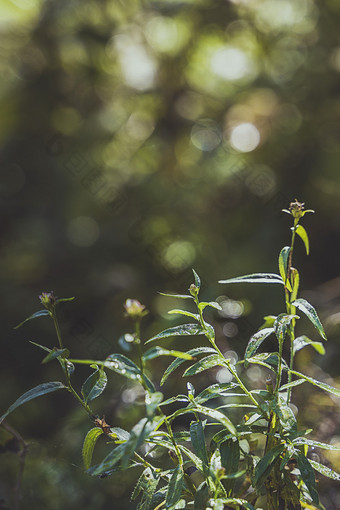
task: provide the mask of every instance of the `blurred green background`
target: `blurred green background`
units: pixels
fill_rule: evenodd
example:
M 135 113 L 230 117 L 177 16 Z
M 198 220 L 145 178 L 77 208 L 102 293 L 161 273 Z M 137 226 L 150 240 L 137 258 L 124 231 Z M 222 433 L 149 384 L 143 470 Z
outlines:
M 290 218 L 279 211 L 296 198 L 317 211 L 302 221 L 310 234 L 311 254 L 307 259 L 299 239 L 294 260 L 301 273 L 303 295 L 318 308 L 330 340 L 324 358 L 306 350 L 298 356 L 299 368 L 332 384 L 339 382 L 340 276 L 339 272 L 340 212 L 340 3 L 336 0 L 143 0 L 0 0 L 1 162 L 0 166 L 2 326 L 0 415 L 19 395 L 40 382 L 61 378 L 56 364 L 40 365 L 43 353 L 28 341 L 57 345 L 52 325 L 45 317 L 14 331 L 13 327 L 39 308 L 38 294 L 53 290 L 58 297 L 76 296 L 76 301 L 62 305 L 60 317 L 64 340 L 74 357 L 101 358 L 128 347 L 118 339 L 132 328 L 122 313 L 125 298 L 138 298 L 150 311 L 142 332 L 146 338 L 177 320 L 166 311 L 178 302 L 159 296 L 158 291 L 187 291 L 194 267 L 203 280 L 202 298 L 223 302 L 223 313 L 210 315 L 216 326 L 219 346 L 241 357 L 248 338 L 261 325 L 263 316 L 283 311 L 283 297 L 278 289 L 259 286 L 222 287 L 217 280 L 251 272 L 276 272 L 278 252 L 290 240 Z M 25 405 L 6 420 L 29 444 L 22 486 L 21 509 L 135 509 L 129 498 L 137 473 L 119 474 L 106 479 L 91 479 L 82 471 L 81 442 L 91 424 L 70 396 L 54 394 Z M 315 426 L 314 438 L 340 443 L 339 401 L 303 386 L 295 401 L 303 426 Z M 130 428 L 143 413 L 137 388 L 111 373 L 109 387 L 93 408 L 112 425 Z M 0 426 L 0 509 L 15 509 L 14 496 L 19 463 L 18 446 L 10 433 Z M 320 478 L 319 487 L 326 510 L 340 509 L 339 486 Z M 163 390 L 168 396 L 184 388 L 184 381 L 175 377 Z M 321 459 L 340 471 L 340 456 L 333 454 Z M 248 374 L 254 385 L 263 386 L 263 373 L 254 371 Z M 89 371 L 79 367 L 75 378 L 78 389 Z M 194 381 L 200 387 L 219 375 L 214 372 Z M 169 360 L 152 365 L 158 375 Z M 185 349 L 183 340 L 170 344 Z

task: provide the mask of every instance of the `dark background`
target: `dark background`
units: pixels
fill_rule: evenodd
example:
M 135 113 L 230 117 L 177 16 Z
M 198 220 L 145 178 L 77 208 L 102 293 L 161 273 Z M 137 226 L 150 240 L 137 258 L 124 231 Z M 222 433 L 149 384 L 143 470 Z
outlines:
M 296 198 L 317 212 L 303 218 L 312 246 L 308 259 L 298 238 L 294 263 L 301 273 L 303 295 L 318 308 L 329 338 L 324 358 L 307 349 L 297 359 L 299 369 L 334 385 L 339 379 L 340 276 L 339 272 L 340 212 L 340 4 L 335 0 L 248 0 L 74 1 L 3 0 L 0 7 L 1 160 L 0 164 L 2 327 L 0 412 L 4 411 L 20 394 L 37 384 L 62 377 L 56 364 L 40 365 L 43 353 L 27 340 L 53 346 L 57 343 L 51 322 L 44 317 L 13 331 L 13 327 L 39 308 L 38 294 L 53 290 L 58 297 L 76 296 L 75 302 L 61 305 L 60 318 L 65 342 L 74 357 L 101 359 L 112 352 L 125 352 L 117 340 L 132 327 L 124 317 L 123 304 L 127 297 L 139 299 L 150 311 L 142 330 L 145 338 L 177 321 L 167 310 L 179 304 L 158 295 L 159 291 L 185 292 L 192 280 L 192 266 L 200 274 L 203 283 L 202 298 L 225 301 L 224 315 L 212 314 L 221 348 L 241 354 L 250 335 L 261 325 L 263 316 L 283 312 L 284 300 L 276 286 L 221 287 L 217 280 L 256 271 L 276 272 L 278 252 L 290 239 L 290 218 L 280 211 Z M 19 409 L 6 420 L 29 444 L 23 481 L 21 509 L 135 508 L 129 499 L 135 476 L 121 474 L 102 480 L 89 478 L 83 471 L 81 459 L 82 439 L 92 424 L 69 395 L 55 394 L 32 402 Z M 338 401 L 304 386 L 295 398 L 302 425 L 315 427 L 314 437 L 335 443 L 340 441 Z M 93 407 L 113 425 L 128 428 L 135 424 L 143 411 L 138 402 L 138 388 L 111 373 L 109 387 Z M 13 497 L 20 457 L 5 446 L 0 458 L 0 508 L 14 508 Z M 326 510 L 339 509 L 338 485 L 321 479 L 319 483 Z M 182 389 L 185 383 L 178 376 L 163 390 L 170 395 Z M 340 455 L 326 453 L 322 459 L 340 471 Z M 79 367 L 74 381 L 78 389 L 89 371 Z M 0 440 L 3 446 L 12 436 L 1 427 Z M 215 377 L 213 373 L 196 380 L 199 387 Z M 152 365 L 158 375 L 169 360 Z M 255 372 L 253 383 L 263 387 L 263 377 Z M 184 340 L 165 344 L 185 349 Z M 318 341 L 317 333 L 303 322 L 312 338 Z

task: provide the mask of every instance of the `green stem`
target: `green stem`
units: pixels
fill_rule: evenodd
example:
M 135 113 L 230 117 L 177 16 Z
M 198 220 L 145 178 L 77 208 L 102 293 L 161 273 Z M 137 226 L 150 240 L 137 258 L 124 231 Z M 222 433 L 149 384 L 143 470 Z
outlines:
M 288 373 L 288 383 L 292 382 L 292 375 L 291 370 L 293 370 L 294 364 L 294 357 L 293 344 L 295 337 L 295 320 L 293 319 L 289 327 L 290 345 L 290 370 Z M 292 265 L 292 260 L 297 227 L 299 222 L 299 218 L 294 218 L 294 225 L 293 225 L 291 242 L 287 268 L 287 280 L 291 279 L 290 278 Z M 288 290 L 285 286 L 285 297 L 287 314 L 292 314 L 291 298 Z M 287 396 L 287 404 L 289 404 L 291 397 L 292 389 L 288 387 Z
M 259 410 L 261 414 L 263 414 L 263 410 L 260 405 L 243 383 L 237 373 L 237 370 L 233 368 L 233 367 L 229 360 L 226 359 L 220 350 L 217 346 L 215 342 L 211 337 L 210 333 L 206 325 L 203 317 L 203 313 L 199 305 L 198 295 L 197 294 L 194 298 L 197 308 L 199 312 L 200 322 L 201 327 L 205 331 L 205 335 L 213 347 L 214 347 L 224 363 L 239 385 L 242 390 Z
M 70 375 L 68 371 L 67 362 L 68 360 L 63 356 L 64 362 L 64 368 L 67 387 L 70 392 L 82 406 L 91 417 L 94 416 L 92 410 L 85 401 L 81 398 L 73 387 L 70 379 Z M 55 310 L 52 313 L 52 317 L 56 332 L 59 344 L 60 349 L 64 349 L 64 345 L 62 339 L 61 333 Z

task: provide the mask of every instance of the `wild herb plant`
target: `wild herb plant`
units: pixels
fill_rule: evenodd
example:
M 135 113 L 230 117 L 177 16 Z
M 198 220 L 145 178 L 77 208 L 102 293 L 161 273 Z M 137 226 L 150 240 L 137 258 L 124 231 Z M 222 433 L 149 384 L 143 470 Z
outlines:
M 169 311 L 191 321 L 165 330 L 144 342 L 141 337 L 141 321 L 148 311 L 138 301 L 129 299 L 125 303 L 126 312 L 134 325 L 134 333 L 128 337 L 136 348 L 137 364 L 122 354 L 111 354 L 104 360 L 71 359 L 69 350 L 64 346 L 57 318 L 57 309 L 60 302 L 74 299 L 58 299 L 51 293 L 43 293 L 39 298 L 44 307 L 23 322 L 42 316 L 49 316 L 54 324 L 59 345 L 51 349 L 42 345 L 34 344 L 48 352 L 42 363 L 58 360 L 64 373 L 64 382 L 51 382 L 42 384 L 28 391 L 12 404 L 0 419 L 0 423 L 19 406 L 39 396 L 61 389 L 69 391 L 83 407 L 93 424 L 85 438 L 83 446 L 84 465 L 89 475 L 103 477 L 120 470 L 132 469 L 140 474 L 131 498 L 139 501 L 137 508 L 141 510 L 177 509 L 184 508 L 198 510 L 248 509 L 261 508 L 269 510 L 325 509 L 319 499 L 314 470 L 334 480 L 340 481 L 340 475 L 327 467 L 307 457 L 308 449 L 314 447 L 334 450 L 339 448 L 307 438 L 312 430 L 300 430 L 295 416 L 290 405 L 293 389 L 306 382 L 339 397 L 340 390 L 296 371 L 294 367 L 295 353 L 307 346 L 312 346 L 320 355 L 325 352 L 322 342 L 314 341 L 305 335 L 295 333 L 300 312 L 309 319 L 323 340 L 327 338 L 315 308 L 307 301 L 298 297 L 300 281 L 299 271 L 292 265 L 296 236 L 301 237 L 308 255 L 309 249 L 308 235 L 300 222 L 306 213 L 315 211 L 304 210 L 304 205 L 295 200 L 285 212 L 293 218 L 291 244 L 282 249 L 279 256 L 279 274 L 259 273 L 219 281 L 221 284 L 250 283 L 278 285 L 283 287 L 285 310 L 277 316 L 266 316 L 264 324 L 249 340 L 243 359 L 236 364 L 225 356 L 217 345 L 213 326 L 205 320 L 206 308 L 221 309 L 217 302 L 200 301 L 200 277 L 193 271 L 194 281 L 186 295 L 163 294 L 191 304 L 193 312 L 181 308 Z M 111 427 L 103 417 L 95 415 L 91 408 L 92 401 L 104 391 L 110 370 L 141 385 L 145 395 L 145 415 L 129 432 L 118 427 Z M 175 395 L 165 400 L 159 389 L 185 363 L 189 365 L 182 376 L 189 379 L 213 367 L 224 367 L 230 372 L 231 382 L 212 384 L 196 395 L 193 383 L 187 382 L 187 394 Z M 184 352 L 151 345 L 176 336 L 193 336 L 202 338 L 201 345 Z M 248 386 L 243 368 L 251 365 L 265 366 L 268 376 L 263 389 L 253 389 Z M 150 361 L 163 356 L 175 358 L 155 384 L 147 375 L 153 369 L 146 370 Z M 73 386 L 72 375 L 77 364 L 89 365 L 92 371 L 79 392 Z M 99 464 L 91 465 L 94 448 L 100 435 L 107 440 L 108 454 Z M 261 345 L 270 336 L 276 338 L 277 348 L 275 352 L 258 352 Z M 188 414 L 191 422 L 187 430 L 177 430 L 176 418 Z M 235 407 L 240 408 L 245 415 L 239 423 L 232 423 L 229 410 Z M 156 450 L 165 452 L 167 461 L 159 462 L 153 454 Z M 283 357 L 283 345 L 288 343 L 289 359 Z M 166 410 L 174 403 L 178 408 L 171 413 Z

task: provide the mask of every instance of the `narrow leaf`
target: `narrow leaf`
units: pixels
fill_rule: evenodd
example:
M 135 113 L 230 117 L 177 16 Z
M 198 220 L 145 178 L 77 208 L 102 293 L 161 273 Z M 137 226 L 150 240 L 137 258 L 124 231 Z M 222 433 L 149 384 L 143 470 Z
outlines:
M 199 315 L 185 310 L 178 309 L 175 309 L 168 311 L 168 314 L 177 314 L 187 316 L 196 320 L 199 320 Z
M 69 302 L 74 300 L 75 298 L 76 297 L 71 297 L 69 298 L 58 298 L 56 299 L 56 303 L 65 302 Z
M 305 229 L 302 225 L 298 224 L 295 230 L 304 243 L 306 251 L 306 254 L 309 255 L 309 239 L 307 233 Z
M 202 404 L 207 401 L 211 399 L 223 397 L 229 395 L 228 391 L 235 388 L 240 386 L 236 383 L 222 383 L 220 384 L 215 384 L 208 387 L 201 392 L 195 399 L 196 403 Z
M 306 485 L 313 502 L 314 503 L 319 505 L 319 500 L 318 493 L 316 487 L 315 475 L 311 464 L 307 458 L 303 454 L 298 451 L 297 456 L 298 467 L 301 473 L 301 477 Z
M 315 447 L 327 450 L 338 451 L 340 450 L 340 447 L 336 447 L 335 445 L 328 444 L 302 437 L 299 437 L 293 440 L 293 445 L 307 445 L 313 447 Z
M 183 363 L 187 360 L 177 358 L 168 367 L 164 373 L 160 383 L 161 385 L 162 386 L 169 376 L 172 373 Z M 204 353 L 216 353 L 216 349 L 209 347 L 198 347 L 187 351 L 187 354 L 194 357 Z
M 163 398 L 163 394 L 160 392 L 156 392 L 150 393 L 152 392 L 146 392 L 145 396 L 145 400 L 147 415 L 151 419 L 156 410 L 159 404 L 162 402 Z
M 290 292 L 292 289 L 289 281 L 288 278 L 287 271 L 288 273 L 288 264 L 289 256 L 291 248 L 289 246 L 285 246 L 281 251 L 279 257 L 279 271 L 282 279 Z
M 323 465 L 315 461 L 311 460 L 309 460 L 310 463 L 316 471 L 327 477 L 337 481 L 340 481 L 340 474 L 336 472 L 330 468 Z
M 83 458 L 84 466 L 86 470 L 90 468 L 91 463 L 93 454 L 94 447 L 99 436 L 103 434 L 104 433 L 102 429 L 98 427 L 95 427 L 88 431 L 83 444 L 82 454 Z
M 199 289 L 201 288 L 201 282 L 200 278 L 194 269 L 192 269 L 194 277 L 194 282 L 196 287 Z
M 288 327 L 293 320 L 294 319 L 299 319 L 299 316 L 295 315 L 287 314 L 282 314 L 278 315 L 274 323 L 274 327 L 275 333 L 280 343 L 284 340 Z
M 229 439 L 221 443 L 219 447 L 221 458 L 221 462 L 222 466 L 225 470 L 226 475 L 230 475 L 237 472 L 240 459 L 240 451 L 238 439 L 234 438 L 233 439 Z M 231 479 L 226 481 L 226 486 L 227 494 L 230 495 L 234 485 L 235 480 Z
M 181 465 L 177 465 L 170 479 L 166 496 L 165 508 L 169 508 L 177 504 L 181 497 L 184 481 L 184 473 Z
M 217 501 L 221 501 L 223 505 L 228 505 L 228 506 L 232 505 L 236 505 L 236 509 L 234 510 L 238 510 L 239 505 L 247 510 L 255 510 L 255 509 L 252 504 L 247 501 L 243 499 L 237 498 L 224 498 L 220 500 L 215 500 Z M 224 507 L 225 506 L 221 507 L 224 508 Z
M 272 468 L 274 463 L 278 457 L 284 449 L 284 445 L 280 444 L 269 451 L 265 456 L 260 459 L 255 468 L 254 479 L 254 486 L 258 489 L 260 489 L 267 478 Z
M 166 293 L 160 292 L 159 294 L 167 297 L 183 299 L 189 299 L 193 300 L 193 296 L 189 295 L 176 294 Z
M 274 332 L 274 330 L 271 326 L 271 328 L 266 328 L 262 329 L 253 335 L 250 339 L 247 346 L 245 353 L 245 360 L 250 357 L 254 355 L 262 343 L 268 336 Z M 246 367 L 246 362 L 245 365 Z
M 320 320 L 316 311 L 312 305 L 307 301 L 304 299 L 300 298 L 295 300 L 292 304 L 294 306 L 304 313 L 312 323 L 319 333 L 324 340 L 327 340 L 327 338 Z
M 37 386 L 28 391 L 19 397 L 8 409 L 0 418 L 0 425 L 4 419 L 12 412 L 17 408 L 27 402 L 38 397 L 57 390 L 62 389 L 67 389 L 65 385 L 60 382 L 47 382 L 49 383 L 44 383 Z
M 325 353 L 325 349 L 324 345 L 320 342 L 313 341 L 308 337 L 304 335 L 302 335 L 295 339 L 293 343 L 293 350 L 294 354 L 303 348 L 309 345 L 313 347 L 319 354 L 324 355 Z
M 221 360 L 221 356 L 218 354 L 212 354 L 197 362 L 186 370 L 183 375 L 183 377 L 187 377 L 195 375 L 204 371 L 210 368 L 218 366 L 224 366 L 223 360 Z
M 207 505 L 209 498 L 209 489 L 207 484 L 204 480 L 199 486 L 196 491 L 194 501 L 194 510 L 206 510 Z
M 223 284 L 236 283 L 269 283 L 280 284 L 284 285 L 284 281 L 280 275 L 269 273 L 255 273 L 225 280 L 221 280 L 218 282 Z
M 297 297 L 299 288 L 300 281 L 300 278 L 298 270 L 292 267 L 291 270 L 291 274 L 292 290 L 291 299 L 292 303 Z M 295 308 L 291 311 L 294 313 L 295 312 Z
M 161 356 L 171 356 L 185 360 L 194 360 L 195 358 L 189 354 L 188 353 L 175 350 L 169 350 L 158 346 L 156 347 L 150 348 L 149 350 L 144 353 L 143 357 L 142 357 L 144 361 L 153 360 L 151 359 L 157 358 Z
M 216 302 L 212 301 L 213 302 L 201 302 L 199 303 L 199 307 L 202 311 L 207 307 L 211 307 L 220 311 L 222 310 L 222 308 L 220 304 Z
M 216 420 L 224 425 L 232 434 L 236 436 L 236 430 L 233 424 L 229 418 L 225 415 L 219 411 L 206 407 L 196 404 L 194 410 L 195 410 L 199 413 Z
M 81 391 L 84 398 L 85 402 L 91 401 L 98 397 L 104 390 L 107 384 L 107 376 L 104 370 L 100 369 L 97 369 L 87 378 L 82 387 Z
M 198 421 L 199 422 L 192 422 L 190 426 L 190 432 L 191 440 L 194 450 L 197 455 L 201 460 L 203 464 L 203 466 L 207 467 L 209 462 L 206 448 L 204 432 L 202 422 Z
M 311 377 L 309 377 L 301 373 L 291 370 L 289 371 L 294 374 L 312 384 L 315 386 L 319 387 L 321 389 L 337 396 L 340 397 L 340 389 L 331 386 L 325 383 L 319 381 Z
M 119 445 L 112 450 L 104 459 L 101 463 L 88 469 L 88 473 L 93 476 L 97 476 L 103 474 L 111 469 L 117 465 L 120 460 L 121 460 L 125 453 L 126 443 Z
M 38 317 L 50 315 L 50 313 L 48 310 L 44 309 L 37 312 L 36 312 L 16 326 L 15 325 L 14 329 L 18 329 L 20 327 L 25 323 L 35 318 L 39 318 Z
M 65 348 L 61 349 L 54 348 L 56 349 L 52 349 L 46 357 L 42 360 L 42 364 L 44 364 L 52 360 L 61 356 L 65 355 L 66 357 L 69 356 L 69 350 Z
M 136 380 L 140 380 L 141 376 L 141 371 L 139 367 L 127 357 L 123 355 L 119 354 L 110 354 L 104 362 L 98 362 L 107 368 L 130 379 Z
M 184 324 L 182 325 L 176 326 L 165 330 L 151 338 L 145 343 L 148 343 L 152 341 L 158 340 L 175 336 L 190 336 L 201 335 L 205 333 L 205 331 L 199 325 L 195 324 Z

